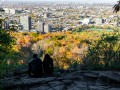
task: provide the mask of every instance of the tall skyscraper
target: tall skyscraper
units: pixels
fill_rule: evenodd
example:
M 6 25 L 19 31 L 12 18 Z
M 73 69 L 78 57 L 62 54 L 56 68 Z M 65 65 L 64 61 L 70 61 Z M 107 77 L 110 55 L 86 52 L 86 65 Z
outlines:
M 51 25 L 47 24 L 45 24 L 44 27 L 44 33 L 52 32 L 51 31 Z
M 21 16 L 20 19 L 20 24 L 22 25 L 22 29 L 25 30 L 29 31 L 30 29 L 31 31 L 31 17 L 27 16 Z
M 43 22 L 38 21 L 37 24 L 37 31 L 41 33 L 46 33 L 51 32 L 51 30 L 52 26 Z
M 44 32 L 44 22 L 42 22 L 38 21 L 37 24 L 37 31 L 41 33 Z

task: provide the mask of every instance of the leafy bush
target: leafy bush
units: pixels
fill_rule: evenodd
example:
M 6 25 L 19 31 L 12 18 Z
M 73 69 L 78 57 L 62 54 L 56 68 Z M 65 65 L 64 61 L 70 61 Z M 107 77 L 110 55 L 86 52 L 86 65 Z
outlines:
M 0 41 L 0 77 L 3 77 L 1 76 L 6 75 L 4 74 L 10 72 L 7 70 L 11 70 L 11 65 L 8 64 L 8 60 L 10 60 L 9 56 L 10 58 L 12 56 L 13 52 L 12 47 L 13 46 L 15 41 L 8 31 L 2 30 L 1 26 L 0 28 L 0 38 L 1 36 Z M 3 20 L 1 18 L 0 22 L 0 26 Z M 11 53 L 11 56 L 10 55 Z
M 13 43 L 13 39 L 10 35 L 10 34 L 5 31 L 1 30 L 0 31 L 0 37 L 3 37 L 1 38 L 0 39 L 0 60 L 4 60 L 6 56 L 10 51 L 11 53 L 11 47 Z
M 84 57 L 83 62 L 83 66 L 87 68 L 85 69 L 101 69 L 99 70 L 103 69 L 105 70 L 106 69 L 120 69 L 120 64 L 119 66 L 120 60 L 120 43 L 119 36 L 118 34 L 110 35 L 105 35 L 103 34 L 100 39 L 101 40 L 97 40 L 90 42 L 89 41 L 88 51 L 87 55 Z

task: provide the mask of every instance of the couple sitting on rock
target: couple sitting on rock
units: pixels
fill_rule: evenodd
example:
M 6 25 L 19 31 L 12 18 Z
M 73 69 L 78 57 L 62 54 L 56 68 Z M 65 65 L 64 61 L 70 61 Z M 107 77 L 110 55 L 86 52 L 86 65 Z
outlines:
M 43 75 L 44 72 L 44 74 L 48 74 L 48 75 L 53 73 L 53 60 L 50 56 L 49 54 L 45 54 L 45 56 L 43 62 L 42 62 L 40 58 L 39 59 L 37 54 L 35 54 L 34 53 L 33 58 L 28 64 L 29 68 L 28 66 L 28 75 L 30 76 L 39 77 Z

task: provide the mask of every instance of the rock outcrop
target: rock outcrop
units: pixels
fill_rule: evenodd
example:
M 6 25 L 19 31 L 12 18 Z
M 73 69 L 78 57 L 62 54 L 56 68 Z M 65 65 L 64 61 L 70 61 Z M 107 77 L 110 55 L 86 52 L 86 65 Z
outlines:
M 17 75 L 10 78 L 5 78 L 1 80 L 2 85 L 5 90 L 120 90 L 120 72 L 106 71 L 88 71 L 76 70 L 78 71 L 66 72 L 65 72 L 61 74 L 56 74 L 49 76 L 44 76 L 40 78 L 31 78 L 29 77 L 25 74 Z

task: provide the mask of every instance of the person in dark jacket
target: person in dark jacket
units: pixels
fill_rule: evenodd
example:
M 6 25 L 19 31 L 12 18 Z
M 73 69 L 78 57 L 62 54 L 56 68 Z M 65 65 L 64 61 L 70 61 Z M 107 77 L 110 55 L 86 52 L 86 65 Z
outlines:
M 42 76 L 43 72 L 42 63 L 41 59 L 39 59 L 37 54 L 35 54 L 34 53 L 33 58 L 28 64 L 29 68 L 28 66 L 28 74 L 29 76 L 33 76 L 37 77 Z
M 53 60 L 50 56 L 49 54 L 45 54 L 44 60 L 43 61 L 43 65 L 44 73 L 47 74 L 52 74 L 54 70 L 53 64 Z

